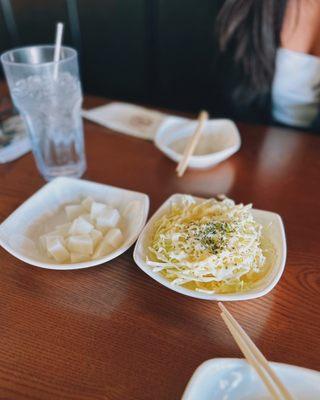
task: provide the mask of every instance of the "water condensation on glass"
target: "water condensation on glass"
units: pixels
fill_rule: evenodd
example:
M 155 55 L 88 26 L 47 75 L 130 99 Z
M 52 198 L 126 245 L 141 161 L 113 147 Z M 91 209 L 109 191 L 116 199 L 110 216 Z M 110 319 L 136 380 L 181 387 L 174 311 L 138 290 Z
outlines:
M 62 175 L 81 176 L 85 168 L 85 163 L 81 113 L 82 95 L 80 81 L 68 72 L 60 72 L 56 81 L 50 76 L 33 75 L 17 81 L 11 91 L 14 102 L 26 121 L 32 142 L 37 163 L 40 170 L 47 179 Z

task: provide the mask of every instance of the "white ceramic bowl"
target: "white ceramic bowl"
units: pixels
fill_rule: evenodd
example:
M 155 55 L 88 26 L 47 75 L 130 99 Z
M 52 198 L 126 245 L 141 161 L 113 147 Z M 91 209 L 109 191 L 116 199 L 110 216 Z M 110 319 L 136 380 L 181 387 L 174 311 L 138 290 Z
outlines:
M 258 375 L 244 359 L 219 358 L 206 361 L 197 368 L 191 378 L 186 388 L 181 400 L 220 400 L 224 399 L 229 400 L 272 400 L 272 398 L 268 393 Z M 320 373 L 316 371 L 286 364 L 270 362 L 271 366 L 296 400 L 316 400 L 320 399 Z
M 198 145 L 204 154 L 191 156 L 188 166 L 191 168 L 200 169 L 209 168 L 225 160 L 238 151 L 241 145 L 241 140 L 239 132 L 233 121 L 226 119 L 216 119 L 207 121 L 204 128 Z M 194 132 L 197 125 L 197 121 L 191 121 L 183 118 L 171 117 L 165 120 L 158 130 L 154 140 L 157 147 L 172 160 L 178 163 L 182 159 L 183 147 L 177 151 L 171 147 L 173 142 L 184 139 L 186 144 L 188 139 Z
M 147 219 L 149 208 L 149 197 L 145 194 L 93 182 L 78 179 L 64 178 L 60 177 L 45 185 L 18 208 L 0 225 L 0 244 L 10 253 L 22 261 L 35 266 L 49 269 L 64 270 L 87 268 L 107 262 L 123 253 L 135 242 L 144 226 Z M 59 264 L 41 252 L 38 243 L 39 236 L 53 229 L 57 223 L 63 223 L 63 221 L 54 221 L 55 211 L 64 204 L 78 200 L 89 195 L 97 201 L 105 202 L 119 209 L 120 213 L 129 202 L 133 201 L 134 207 L 124 221 L 123 225 L 124 242 L 118 249 L 99 259 L 78 263 Z
M 146 263 L 147 250 L 154 223 L 163 215 L 167 213 L 170 209 L 172 202 L 178 202 L 186 195 L 180 194 L 174 194 L 164 202 L 148 222 L 139 237 L 134 250 L 134 259 L 137 265 L 148 275 L 163 285 L 173 290 L 182 294 L 201 299 L 221 301 L 231 301 L 246 300 L 260 297 L 272 290 L 279 280 L 283 272 L 286 259 L 286 241 L 283 223 L 281 218 L 278 214 L 267 211 L 252 209 L 253 217 L 263 226 L 263 234 L 267 240 L 271 242 L 275 250 L 275 256 L 268 271 L 251 289 L 246 291 L 227 294 L 208 294 L 188 289 L 178 285 L 174 285 L 159 273 L 153 271 Z M 193 197 L 202 202 L 204 199 Z

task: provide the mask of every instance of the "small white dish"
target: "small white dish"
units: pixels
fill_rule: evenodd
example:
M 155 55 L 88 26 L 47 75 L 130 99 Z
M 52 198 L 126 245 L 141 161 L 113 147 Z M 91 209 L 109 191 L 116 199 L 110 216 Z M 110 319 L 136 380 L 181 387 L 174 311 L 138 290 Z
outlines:
M 17 258 L 29 264 L 43 268 L 59 270 L 68 270 L 86 268 L 101 264 L 111 260 L 123 253 L 136 241 L 147 220 L 149 208 L 149 197 L 145 194 L 93 182 L 77 179 L 59 177 L 45 185 L 12 213 L 0 226 L 0 245 Z M 90 195 L 94 200 L 104 202 L 119 209 L 120 214 L 128 203 L 132 201 L 134 206 L 124 219 L 122 228 L 125 240 L 122 245 L 116 250 L 101 258 L 84 262 L 59 264 L 45 254 L 40 249 L 38 238 L 43 234 L 52 230 L 59 223 L 66 222 L 57 219 L 63 217 L 57 212 L 64 204 L 76 201 Z
M 202 169 L 209 168 L 225 160 L 238 151 L 241 145 L 241 138 L 238 130 L 233 121 L 226 119 L 214 119 L 206 122 L 198 144 L 194 153 L 190 158 L 188 166 L 195 169 Z M 197 121 L 191 121 L 187 119 L 176 117 L 169 117 L 163 123 L 158 130 L 155 137 L 155 145 L 172 160 L 179 164 L 182 157 L 183 152 L 189 138 L 194 132 L 197 125 Z
M 254 369 L 244 359 L 222 358 L 207 360 L 197 368 L 191 378 L 186 388 L 181 400 L 250 400 L 272 400 L 272 398 Z M 284 384 L 296 400 L 318 400 L 320 397 L 320 373 L 316 371 L 287 364 L 270 362 L 271 366 Z
M 164 202 L 148 222 L 141 233 L 135 247 L 133 256 L 136 263 L 143 271 L 155 280 L 168 288 L 177 292 L 191 297 L 208 300 L 223 301 L 234 301 L 254 299 L 262 296 L 271 291 L 278 282 L 284 270 L 286 258 L 286 241 L 284 227 L 281 217 L 277 214 L 272 212 L 253 209 L 252 212 L 254 217 L 263 227 L 263 234 L 267 240 L 271 242 L 275 250 L 275 255 L 271 266 L 268 271 L 250 290 L 239 292 L 224 294 L 208 294 L 188 289 L 178 285 L 174 285 L 159 273 L 155 272 L 147 265 L 146 260 L 148 245 L 154 224 L 160 217 L 168 212 L 173 202 L 179 202 L 186 195 L 180 194 L 174 194 Z M 193 196 L 196 200 L 201 201 L 206 199 L 198 198 Z

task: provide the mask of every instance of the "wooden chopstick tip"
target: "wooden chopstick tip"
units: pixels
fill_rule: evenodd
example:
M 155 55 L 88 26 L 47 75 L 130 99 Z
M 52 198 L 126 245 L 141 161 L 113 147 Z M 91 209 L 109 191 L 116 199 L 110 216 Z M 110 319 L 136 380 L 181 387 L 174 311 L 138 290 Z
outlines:
M 202 110 L 199 115 L 199 119 L 205 119 L 205 120 L 209 119 L 209 114 L 206 110 Z

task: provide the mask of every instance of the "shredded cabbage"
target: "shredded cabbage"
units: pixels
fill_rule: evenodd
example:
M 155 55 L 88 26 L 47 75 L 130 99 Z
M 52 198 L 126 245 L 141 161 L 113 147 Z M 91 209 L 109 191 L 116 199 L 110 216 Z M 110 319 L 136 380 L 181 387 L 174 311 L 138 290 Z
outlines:
M 251 211 L 251 204 L 245 206 L 241 204 L 236 205 L 234 201 L 228 198 L 197 201 L 191 196 L 184 196 L 182 201 L 172 204 L 170 211 L 162 216 L 155 224 L 149 247 L 149 253 L 146 262 L 154 271 L 162 274 L 175 285 L 181 285 L 199 291 L 207 293 L 223 293 L 247 289 L 262 270 L 266 260 L 261 247 L 262 226 L 254 220 Z

